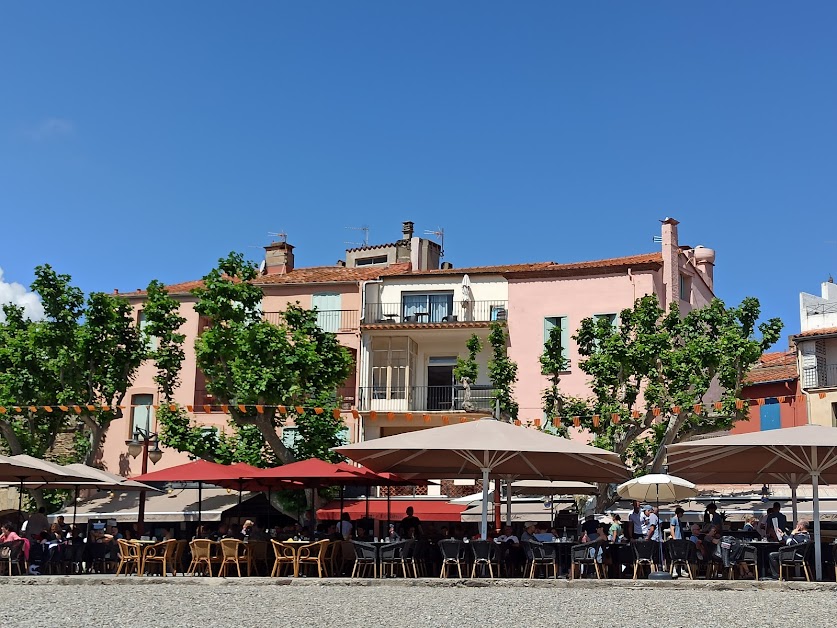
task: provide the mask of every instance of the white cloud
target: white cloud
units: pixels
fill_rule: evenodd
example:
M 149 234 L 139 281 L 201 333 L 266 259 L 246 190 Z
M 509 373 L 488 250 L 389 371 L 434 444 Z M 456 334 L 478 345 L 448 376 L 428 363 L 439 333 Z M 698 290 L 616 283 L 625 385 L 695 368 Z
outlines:
M 26 132 L 29 138 L 35 141 L 43 141 L 56 138 L 66 137 L 74 134 L 75 127 L 72 121 L 66 119 L 50 117 L 43 120 Z
M 33 320 L 38 320 L 44 318 L 44 313 L 43 308 L 38 296 L 34 293 L 29 291 L 21 284 L 14 282 L 11 283 L 4 281 L 2 268 L 0 268 L 0 305 L 10 303 L 23 307 L 25 316 Z M 6 321 L 4 312 L 0 308 L 0 322 Z

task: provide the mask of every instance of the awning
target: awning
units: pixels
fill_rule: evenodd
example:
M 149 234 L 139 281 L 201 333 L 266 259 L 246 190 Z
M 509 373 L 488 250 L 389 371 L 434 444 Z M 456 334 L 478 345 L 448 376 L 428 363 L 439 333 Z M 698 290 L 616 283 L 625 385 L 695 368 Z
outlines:
M 406 508 L 412 506 L 414 510 L 414 515 L 423 521 L 432 522 L 457 522 L 467 506 L 460 504 L 452 504 L 445 500 L 417 499 L 412 498 L 408 500 L 394 499 L 390 500 L 390 507 L 391 521 L 397 521 L 403 519 L 406 515 Z M 348 514 L 353 520 L 366 517 L 366 500 L 353 500 L 344 500 L 343 512 Z M 369 517 L 381 521 L 387 521 L 387 500 L 379 498 L 369 498 Z M 340 500 L 333 500 L 317 511 L 317 519 L 340 519 Z
M 555 507 L 554 511 L 548 506 L 544 507 L 543 501 L 524 502 L 514 501 L 512 504 L 512 522 L 519 522 L 531 521 L 538 522 L 550 522 L 553 512 L 557 512 L 560 508 L 560 503 L 571 503 L 573 500 L 555 500 Z M 480 502 L 461 513 L 461 522 L 472 523 L 481 522 L 482 503 Z M 506 504 L 502 505 L 502 519 L 505 523 L 506 517 Z M 489 519 L 493 521 L 493 505 L 489 505 Z
M 195 489 L 187 488 L 170 493 L 148 494 L 146 499 L 145 522 L 167 522 L 198 521 L 198 510 L 197 493 Z M 78 522 L 85 522 L 92 519 L 113 519 L 123 523 L 136 522 L 138 518 L 139 493 L 134 492 L 114 492 L 113 497 L 103 496 L 79 502 L 75 515 Z M 203 488 L 202 522 L 216 522 L 221 520 L 224 512 L 238 505 L 238 493 L 216 488 Z M 73 509 L 70 507 L 48 516 L 53 522 L 59 514 L 68 519 L 73 516 Z M 242 496 L 242 503 L 260 494 L 244 492 Z

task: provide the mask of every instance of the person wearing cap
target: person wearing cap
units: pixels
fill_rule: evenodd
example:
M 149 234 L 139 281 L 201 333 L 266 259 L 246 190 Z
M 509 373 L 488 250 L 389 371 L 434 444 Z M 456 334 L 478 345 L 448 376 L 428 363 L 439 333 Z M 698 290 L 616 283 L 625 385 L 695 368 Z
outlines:
M 653 507 L 649 505 L 644 505 L 642 508 L 643 512 L 644 536 L 645 540 L 660 541 L 659 519 L 655 512 Z
M 524 523 L 524 532 L 521 534 L 520 539 L 522 541 L 536 541 L 537 539 L 535 535 L 536 533 L 536 526 L 535 522 L 528 521 Z

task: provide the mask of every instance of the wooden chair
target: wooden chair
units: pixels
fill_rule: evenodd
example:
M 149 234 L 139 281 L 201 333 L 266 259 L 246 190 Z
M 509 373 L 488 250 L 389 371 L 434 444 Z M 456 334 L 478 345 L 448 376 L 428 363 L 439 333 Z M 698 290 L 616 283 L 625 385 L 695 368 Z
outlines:
M 267 541 L 250 541 L 244 544 L 245 548 L 245 554 L 247 561 L 247 575 L 251 577 L 255 571 L 255 575 L 261 575 L 258 566 L 260 562 L 267 567 Z
M 295 556 L 295 552 L 293 548 L 286 546 L 275 540 L 271 540 L 275 558 L 270 577 L 277 577 L 282 575 L 282 569 L 289 566 L 292 570 L 296 560 Z
M 185 574 L 186 571 L 184 563 L 184 558 L 188 543 L 186 540 L 178 540 L 177 543 L 172 564 L 172 575 L 175 576 L 178 571 Z
M 188 571 L 188 575 L 194 575 L 199 567 L 204 567 L 202 573 L 208 572 L 210 577 L 213 576 L 212 565 L 213 565 L 212 554 L 212 547 L 217 544 L 213 541 L 205 539 L 195 539 L 189 543 L 192 557 Z
M 130 569 L 139 574 L 141 560 L 140 547 L 136 544 L 123 539 L 117 539 L 119 550 L 119 563 L 116 572 L 117 577 L 125 569 L 124 573 L 127 577 Z
M 298 551 L 298 560 L 300 567 L 305 566 L 312 566 L 316 565 L 317 569 L 318 577 L 322 578 L 324 574 L 327 575 L 326 562 L 325 558 L 328 545 L 333 542 L 327 540 L 323 540 L 311 544 L 302 546 Z
M 144 575 L 149 565 L 159 565 L 163 577 L 167 576 L 170 564 L 172 565 L 177 545 L 177 541 L 172 539 L 145 547 L 142 553 L 141 570 L 141 574 Z
M 221 577 L 226 577 L 227 569 L 229 565 L 235 565 L 238 577 L 242 577 L 240 567 L 242 563 L 247 565 L 248 558 L 241 552 L 245 543 L 237 539 L 222 539 L 220 543 L 222 559 L 218 575 Z

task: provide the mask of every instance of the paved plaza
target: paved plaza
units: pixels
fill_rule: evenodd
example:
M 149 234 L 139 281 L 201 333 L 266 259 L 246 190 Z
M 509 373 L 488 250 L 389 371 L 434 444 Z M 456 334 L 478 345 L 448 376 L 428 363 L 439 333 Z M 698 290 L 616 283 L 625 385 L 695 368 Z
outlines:
M 662 586 L 650 583 L 574 582 L 557 581 L 515 582 L 405 581 L 392 583 L 312 580 L 301 584 L 275 580 L 171 579 L 164 583 L 126 579 L 33 579 L 0 580 L 3 603 L 0 607 L 0 626 L 21 628 L 70 625 L 145 628 L 221 628 L 337 626 L 341 628 L 472 626 L 520 626 L 527 627 L 576 625 L 608 627 L 630 625 L 677 627 L 744 623 L 762 626 L 827 626 L 837 614 L 837 592 L 834 584 L 726 583 L 680 582 Z

